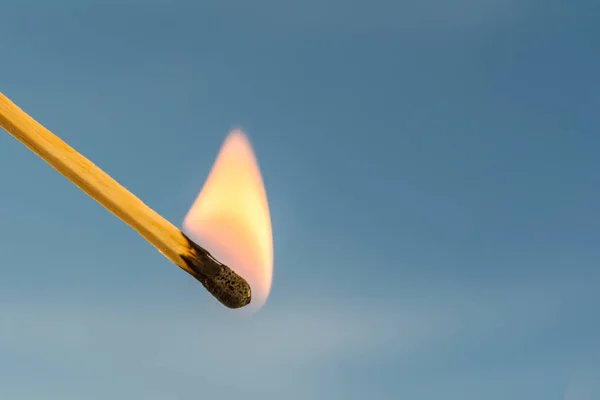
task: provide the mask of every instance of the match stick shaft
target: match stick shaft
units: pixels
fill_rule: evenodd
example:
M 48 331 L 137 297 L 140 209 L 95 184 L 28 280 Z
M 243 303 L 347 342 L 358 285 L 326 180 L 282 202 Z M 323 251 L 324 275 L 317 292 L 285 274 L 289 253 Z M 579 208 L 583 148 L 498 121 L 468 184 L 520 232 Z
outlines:
M 0 92 L 0 125 L 17 139 L 59 172 L 103 206 L 129 225 L 151 243 L 169 259 L 174 263 L 187 270 L 188 268 L 179 255 L 185 248 L 185 241 L 181 231 L 149 207 L 97 166 L 32 118 Z
M 207 271 L 200 271 L 190 264 L 190 259 L 201 258 L 200 263 L 209 264 L 215 260 L 204 250 L 189 240 L 181 231 L 135 196 L 111 177 L 27 114 L 0 92 L 0 125 L 7 131 L 45 161 L 103 206 L 134 229 L 172 262 L 201 281 L 214 296 L 216 291 L 220 293 L 220 288 L 214 288 L 214 282 L 206 282 L 201 279 Z M 216 262 L 230 271 L 220 278 L 223 284 L 230 285 L 233 272 L 224 265 Z M 214 265 L 208 265 L 208 275 L 219 274 Z M 242 280 L 247 286 L 248 304 L 250 293 L 248 284 Z M 236 275 L 234 279 L 241 278 Z

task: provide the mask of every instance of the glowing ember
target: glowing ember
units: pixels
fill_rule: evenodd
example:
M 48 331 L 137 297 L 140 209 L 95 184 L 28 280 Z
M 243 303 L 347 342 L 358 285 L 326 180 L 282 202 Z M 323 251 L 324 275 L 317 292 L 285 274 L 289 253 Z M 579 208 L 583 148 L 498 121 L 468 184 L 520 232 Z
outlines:
M 273 270 L 273 249 L 271 223 L 266 194 L 259 167 L 248 139 L 241 130 L 233 130 L 224 143 L 203 188 L 185 218 L 183 228 L 190 237 L 211 252 L 216 258 L 225 263 L 248 281 L 252 289 L 252 305 L 260 307 L 265 303 L 271 289 Z

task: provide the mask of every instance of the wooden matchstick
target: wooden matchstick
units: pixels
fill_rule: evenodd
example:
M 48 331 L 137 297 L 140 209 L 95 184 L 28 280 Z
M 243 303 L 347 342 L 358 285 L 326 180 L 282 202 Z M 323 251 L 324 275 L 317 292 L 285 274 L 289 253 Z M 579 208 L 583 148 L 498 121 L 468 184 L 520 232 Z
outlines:
M 107 174 L 31 117 L 0 92 L 0 126 L 103 206 L 134 229 L 171 261 L 201 282 L 212 295 L 229 308 L 239 308 L 251 303 L 251 290 L 248 282 L 225 265 L 216 260 L 209 252 L 193 242 L 177 228 L 153 210 Z

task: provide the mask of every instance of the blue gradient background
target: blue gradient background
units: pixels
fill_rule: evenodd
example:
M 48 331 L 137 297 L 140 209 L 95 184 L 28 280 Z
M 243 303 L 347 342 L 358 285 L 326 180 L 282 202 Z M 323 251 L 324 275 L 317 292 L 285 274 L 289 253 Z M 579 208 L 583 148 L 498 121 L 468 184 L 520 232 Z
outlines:
M 270 202 L 275 244 L 275 277 L 271 300 L 254 318 L 239 318 L 221 307 L 196 282 L 170 264 L 138 236 L 8 135 L 0 134 L 0 399 L 270 399 L 553 400 L 598 400 L 600 381 L 589 377 L 600 371 L 600 210 L 600 73 L 600 7 L 596 1 L 485 0 L 331 1 L 78 2 L 0 1 L 0 90 L 170 220 L 179 224 L 201 187 L 224 137 L 232 127 L 242 126 L 250 136 L 262 168 Z

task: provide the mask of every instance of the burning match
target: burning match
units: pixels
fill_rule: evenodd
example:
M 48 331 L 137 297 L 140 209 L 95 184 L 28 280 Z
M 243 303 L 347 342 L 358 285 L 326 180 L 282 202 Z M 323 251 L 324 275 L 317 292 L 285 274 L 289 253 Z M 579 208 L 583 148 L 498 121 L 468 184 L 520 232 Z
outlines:
M 251 287 L 247 281 L 190 239 L 180 230 L 153 210 L 102 170 L 28 115 L 0 92 L 0 125 L 8 132 L 91 197 L 135 230 L 171 261 L 198 280 L 216 299 L 229 308 L 242 308 L 251 302 Z M 246 273 L 253 273 L 240 258 L 249 255 L 262 271 L 257 272 L 262 276 L 256 277 L 260 302 L 266 301 L 272 278 L 272 244 L 270 220 L 262 179 L 248 142 L 242 132 L 234 132 L 227 140 L 203 189 L 184 221 L 184 226 L 194 234 L 212 241 L 219 250 L 223 250 L 223 240 L 238 238 L 236 246 L 257 246 L 259 251 L 233 256 L 234 261 L 241 263 Z M 227 223 L 217 223 L 223 214 L 219 206 L 224 203 L 231 207 L 254 205 L 259 212 L 259 221 L 248 221 L 248 217 L 257 219 L 250 214 L 243 223 L 254 222 L 253 227 L 243 226 L 236 231 L 227 228 Z M 232 167 L 245 177 L 261 184 L 248 191 L 248 185 L 216 185 L 215 180 L 220 176 L 231 175 Z M 216 241 L 206 232 L 211 229 L 221 230 Z M 261 235 L 258 239 L 247 234 L 258 230 Z M 240 166 L 239 156 L 248 163 Z

